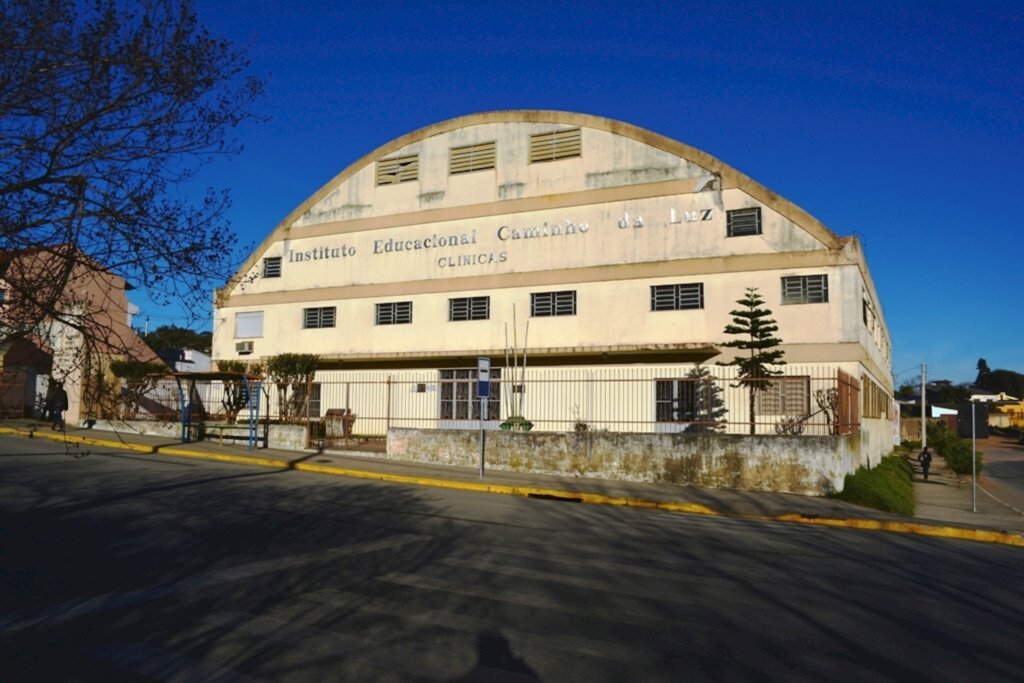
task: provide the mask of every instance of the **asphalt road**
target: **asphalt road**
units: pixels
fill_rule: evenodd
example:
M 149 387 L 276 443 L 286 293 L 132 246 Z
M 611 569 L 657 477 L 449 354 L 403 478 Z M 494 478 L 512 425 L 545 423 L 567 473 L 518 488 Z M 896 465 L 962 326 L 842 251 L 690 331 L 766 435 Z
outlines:
M 375 483 L 289 471 L 272 471 L 95 449 L 89 453 L 38 440 L 0 437 L 0 681 L 251 681 L 479 681 L 880 680 L 1007 680 L 1019 678 L 1024 659 L 1018 636 L 1024 629 L 1020 548 L 886 533 L 729 519 Z
M 991 494 L 1006 505 L 1024 514 L 1024 445 L 1012 439 L 998 436 L 991 437 L 977 441 L 977 449 L 983 453 L 982 484 Z

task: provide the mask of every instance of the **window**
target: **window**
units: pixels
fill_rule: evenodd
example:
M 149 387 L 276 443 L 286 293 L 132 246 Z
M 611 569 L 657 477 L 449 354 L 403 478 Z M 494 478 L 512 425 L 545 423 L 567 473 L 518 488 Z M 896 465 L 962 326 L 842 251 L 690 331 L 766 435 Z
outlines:
M 761 212 L 760 206 L 742 209 L 732 210 L 726 211 L 727 221 L 727 237 L 757 235 L 762 233 Z
M 263 336 L 263 311 L 252 311 L 250 312 L 240 312 L 235 315 L 235 338 L 259 338 Z
M 440 420 L 480 420 L 480 399 L 476 393 L 477 368 L 470 369 L 458 369 L 440 370 Z M 500 420 L 501 368 L 491 368 L 490 391 L 487 401 L 488 409 L 488 420 Z
M 292 404 L 296 416 L 306 416 L 307 386 L 305 383 L 297 383 L 293 385 L 293 392 L 289 400 Z M 315 382 L 309 386 L 310 391 L 308 393 L 309 405 L 308 417 L 317 418 L 321 416 L 321 383 Z
M 558 291 L 554 292 L 531 293 L 531 315 L 535 317 L 560 316 L 572 316 L 576 314 L 576 291 Z
M 805 376 L 795 377 L 775 377 L 764 381 L 764 388 L 757 392 L 757 413 L 768 415 L 804 416 L 809 414 L 810 398 L 810 378 Z
M 688 379 L 656 380 L 655 413 L 655 422 L 698 422 L 710 420 L 709 409 L 718 399 L 713 382 L 710 378 L 686 378 Z
M 828 302 L 828 282 L 827 275 L 794 276 L 782 277 L 782 304 L 824 303 Z
M 397 157 L 378 161 L 376 168 L 376 185 L 396 184 L 418 180 L 418 155 L 409 155 L 411 156 Z
M 530 136 L 529 159 L 530 163 L 555 161 L 561 159 L 581 156 L 581 129 L 575 129 L 555 131 Z
M 278 256 L 274 257 L 268 257 L 263 259 L 263 278 L 277 278 L 281 277 L 282 257 Z
M 315 307 L 313 308 L 305 308 L 303 311 L 303 329 L 330 328 L 335 327 L 336 319 L 336 307 Z
M 310 406 L 310 410 L 309 412 L 310 416 L 319 417 L 321 414 L 321 384 L 317 382 L 311 384 Z
M 496 143 L 492 141 L 473 145 L 451 148 L 449 154 L 449 175 L 454 175 L 495 168 L 496 162 Z
M 888 419 L 890 416 L 890 407 L 892 404 L 892 400 L 882 387 L 866 375 L 862 375 L 861 380 L 861 396 L 862 404 L 861 415 L 866 418 L 883 418 Z
M 686 284 L 660 285 L 651 287 L 651 311 L 698 309 L 704 308 L 703 284 L 698 283 Z
M 449 299 L 449 321 L 458 321 L 485 320 L 489 319 L 489 296 L 481 296 L 479 297 L 469 297 Z
M 375 305 L 376 314 L 375 317 L 375 325 L 382 325 L 408 324 L 412 322 L 412 302 L 407 301 L 405 302 L 397 302 L 379 303 Z

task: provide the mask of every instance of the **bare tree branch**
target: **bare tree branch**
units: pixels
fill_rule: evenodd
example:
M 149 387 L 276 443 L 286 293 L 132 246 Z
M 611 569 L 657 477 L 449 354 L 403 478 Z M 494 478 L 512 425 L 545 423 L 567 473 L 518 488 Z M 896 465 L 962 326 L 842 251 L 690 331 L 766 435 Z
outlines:
M 226 193 L 209 190 L 200 202 L 188 203 L 170 192 L 213 158 L 241 151 L 231 131 L 254 116 L 252 107 L 262 91 L 262 81 L 244 75 L 249 62 L 226 41 L 212 36 L 198 23 L 191 0 L 143 0 L 134 5 L 113 0 L 1 0 L 0 5 L 0 151 L 0 274 L 11 292 L 0 328 L 0 343 L 38 333 L 37 326 L 53 320 L 89 337 L 109 333 L 83 323 L 73 293 L 67 292 L 70 278 L 82 278 L 82 269 L 113 274 L 145 290 L 156 303 L 177 302 L 205 313 L 213 287 L 232 273 L 240 256 L 223 218 L 230 201 Z M 46 254 L 46 272 L 20 266 L 14 255 L 35 250 Z

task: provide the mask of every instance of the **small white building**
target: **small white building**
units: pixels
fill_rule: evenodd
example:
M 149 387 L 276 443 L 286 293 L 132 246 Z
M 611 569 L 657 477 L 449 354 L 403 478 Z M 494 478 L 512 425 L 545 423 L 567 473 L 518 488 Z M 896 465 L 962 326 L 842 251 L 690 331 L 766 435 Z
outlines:
M 993 403 L 1006 402 L 1014 403 L 1020 400 L 1019 398 L 1011 396 L 1005 392 L 1001 392 L 997 394 L 985 393 L 971 394 L 970 401 L 985 402 Z

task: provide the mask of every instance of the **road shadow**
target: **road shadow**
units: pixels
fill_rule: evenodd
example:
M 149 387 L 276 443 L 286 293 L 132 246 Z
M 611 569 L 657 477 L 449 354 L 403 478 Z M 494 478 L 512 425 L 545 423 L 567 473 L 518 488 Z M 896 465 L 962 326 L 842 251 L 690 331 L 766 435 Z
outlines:
M 477 660 L 472 669 L 459 677 L 450 679 L 450 683 L 508 683 L 534 681 L 542 681 L 540 677 L 522 658 L 515 655 L 508 640 L 500 633 L 495 631 L 485 631 L 478 634 L 477 651 Z

